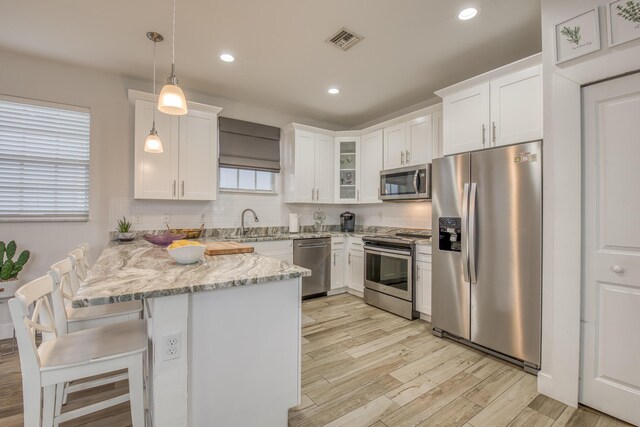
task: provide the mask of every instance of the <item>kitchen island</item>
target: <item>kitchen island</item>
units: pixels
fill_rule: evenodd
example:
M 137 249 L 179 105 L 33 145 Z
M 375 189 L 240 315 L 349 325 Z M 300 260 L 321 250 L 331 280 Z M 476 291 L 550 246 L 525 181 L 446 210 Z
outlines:
M 310 275 L 310 271 L 277 259 L 257 254 L 245 254 L 205 257 L 204 261 L 191 265 L 179 265 L 161 248 L 140 240 L 129 243 L 110 243 L 96 262 L 74 301 L 74 306 L 105 304 L 136 299 L 143 300 L 148 334 L 150 338 L 148 388 L 149 408 L 154 426 L 254 425 L 269 426 L 286 426 L 288 408 L 298 404 L 300 393 L 300 336 L 301 278 Z

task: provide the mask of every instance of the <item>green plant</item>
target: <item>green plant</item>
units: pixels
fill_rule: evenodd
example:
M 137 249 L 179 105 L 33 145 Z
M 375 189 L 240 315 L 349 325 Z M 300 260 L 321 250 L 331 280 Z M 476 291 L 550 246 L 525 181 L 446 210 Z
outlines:
M 580 43 L 581 37 L 582 37 L 580 33 L 581 31 L 581 27 L 577 26 L 572 29 L 572 28 L 564 26 L 561 31 L 561 34 L 566 37 L 569 42 L 575 44 L 576 46 Z
M 619 5 L 616 7 L 618 11 L 618 15 L 622 17 L 626 20 L 631 22 L 640 23 L 640 3 L 633 0 L 628 0 L 625 5 Z
M 15 256 L 17 247 L 15 241 L 11 240 L 7 245 L 2 241 L 0 241 L 0 281 L 16 280 L 18 274 L 23 268 L 30 256 L 30 252 L 27 250 L 22 251 L 14 263 L 13 258 Z
M 131 223 L 123 216 L 122 220 L 118 220 L 117 231 L 123 233 L 127 233 L 130 231 L 131 227 Z

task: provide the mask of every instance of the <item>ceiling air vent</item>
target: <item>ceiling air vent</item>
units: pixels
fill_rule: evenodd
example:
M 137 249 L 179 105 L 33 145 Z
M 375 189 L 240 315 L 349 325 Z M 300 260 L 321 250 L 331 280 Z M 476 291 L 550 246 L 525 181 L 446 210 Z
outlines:
M 331 44 L 344 51 L 348 50 L 350 48 L 362 40 L 363 40 L 363 37 L 359 36 L 343 27 L 342 29 L 341 29 L 326 41 Z

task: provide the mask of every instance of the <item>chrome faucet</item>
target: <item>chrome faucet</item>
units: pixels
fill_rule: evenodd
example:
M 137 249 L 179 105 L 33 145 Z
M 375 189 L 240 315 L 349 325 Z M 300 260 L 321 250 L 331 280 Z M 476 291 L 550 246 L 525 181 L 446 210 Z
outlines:
M 245 214 L 246 212 L 250 212 L 252 213 L 254 217 L 254 221 L 257 222 L 259 221 L 258 217 L 253 209 L 248 209 L 250 208 L 243 210 L 242 214 L 241 215 L 241 235 L 245 236 L 245 227 L 244 222 Z

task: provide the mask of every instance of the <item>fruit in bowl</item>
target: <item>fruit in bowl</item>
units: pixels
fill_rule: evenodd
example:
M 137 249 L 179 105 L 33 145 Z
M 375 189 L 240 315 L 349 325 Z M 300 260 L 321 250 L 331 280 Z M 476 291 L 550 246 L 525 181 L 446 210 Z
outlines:
M 167 247 L 167 250 L 171 257 L 179 264 L 192 264 L 198 262 L 203 257 L 206 247 L 203 245 L 197 242 L 182 240 L 176 240 Z

